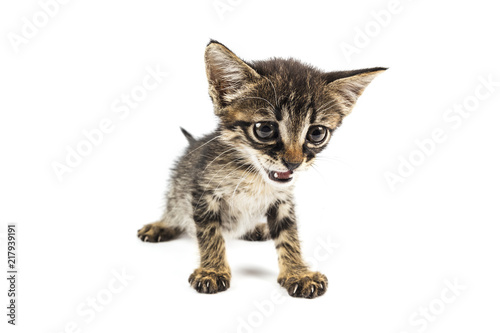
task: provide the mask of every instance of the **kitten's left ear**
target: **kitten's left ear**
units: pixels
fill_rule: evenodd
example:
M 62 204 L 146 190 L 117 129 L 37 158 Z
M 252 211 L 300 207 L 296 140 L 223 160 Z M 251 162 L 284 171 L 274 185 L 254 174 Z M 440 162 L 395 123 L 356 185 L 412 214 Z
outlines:
M 354 106 L 357 100 L 369 83 L 378 75 L 388 68 L 377 67 L 375 68 L 363 69 L 357 70 L 332 72 L 324 74 L 324 78 L 328 82 L 327 89 L 330 95 L 337 101 L 344 116 L 349 114 Z
M 215 113 L 220 114 L 221 109 L 229 104 L 241 95 L 252 83 L 257 81 L 261 77 L 255 70 L 242 60 L 226 47 L 222 44 L 212 40 L 206 47 L 205 56 L 206 71 L 209 84 L 209 93 L 213 101 Z

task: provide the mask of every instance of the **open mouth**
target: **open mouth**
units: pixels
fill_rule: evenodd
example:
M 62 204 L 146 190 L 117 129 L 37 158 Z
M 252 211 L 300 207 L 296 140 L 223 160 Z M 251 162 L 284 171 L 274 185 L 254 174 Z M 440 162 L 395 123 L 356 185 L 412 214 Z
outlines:
M 293 178 L 293 171 L 280 172 L 276 171 L 268 171 L 268 175 L 271 180 L 281 183 L 285 183 L 291 181 Z

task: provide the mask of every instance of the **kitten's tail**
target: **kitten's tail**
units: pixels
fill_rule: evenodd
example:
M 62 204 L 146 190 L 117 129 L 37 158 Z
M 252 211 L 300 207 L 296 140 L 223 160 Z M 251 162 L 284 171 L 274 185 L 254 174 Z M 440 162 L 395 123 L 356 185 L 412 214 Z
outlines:
M 188 132 L 184 129 L 185 128 L 180 127 L 181 132 L 182 132 L 188 141 L 190 145 L 194 144 L 197 140 Z

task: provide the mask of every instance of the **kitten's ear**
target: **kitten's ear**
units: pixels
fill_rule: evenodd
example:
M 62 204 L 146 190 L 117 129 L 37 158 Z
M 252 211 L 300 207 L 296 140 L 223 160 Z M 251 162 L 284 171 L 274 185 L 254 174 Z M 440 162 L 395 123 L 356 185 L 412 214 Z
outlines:
M 258 73 L 226 47 L 218 42 L 212 40 L 206 47 L 205 58 L 206 71 L 209 84 L 209 93 L 213 101 L 215 113 L 219 114 L 221 109 L 240 96 L 250 84 L 256 81 L 261 77 Z
M 352 110 L 357 100 L 369 83 L 378 75 L 388 68 L 377 67 L 375 68 L 363 69 L 357 70 L 332 72 L 324 74 L 325 79 L 328 82 L 327 89 L 330 94 L 338 103 L 341 109 L 340 111 L 345 115 L 348 115 Z

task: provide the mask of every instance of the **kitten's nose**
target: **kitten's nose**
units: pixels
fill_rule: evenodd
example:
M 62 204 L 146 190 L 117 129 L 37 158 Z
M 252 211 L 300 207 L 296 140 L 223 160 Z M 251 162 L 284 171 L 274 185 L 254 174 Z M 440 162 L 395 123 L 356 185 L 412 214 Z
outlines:
M 283 162 L 286 167 L 291 171 L 295 170 L 296 169 L 301 165 L 302 161 L 298 162 L 299 163 L 295 162 L 288 161 L 285 159 L 283 159 Z

